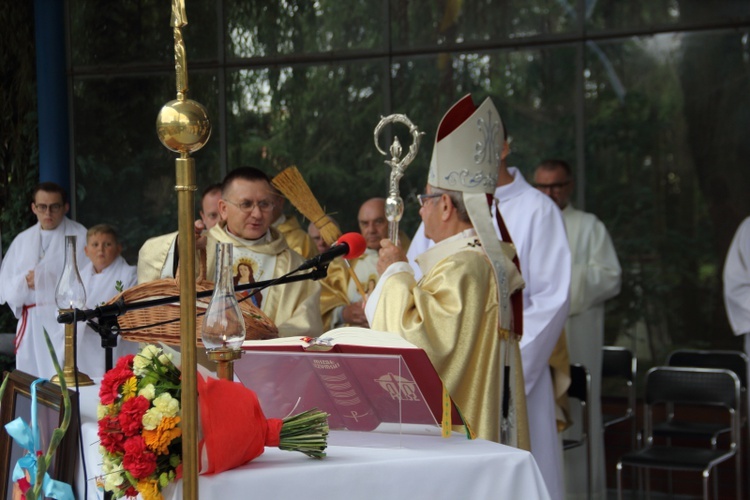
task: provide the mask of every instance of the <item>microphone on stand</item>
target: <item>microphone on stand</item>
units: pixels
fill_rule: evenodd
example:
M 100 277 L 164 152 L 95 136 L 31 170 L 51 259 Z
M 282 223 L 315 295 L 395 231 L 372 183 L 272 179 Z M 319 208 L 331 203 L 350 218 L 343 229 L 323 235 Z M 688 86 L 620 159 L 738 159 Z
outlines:
M 365 252 L 366 246 L 366 242 L 363 236 L 358 233 L 351 232 L 343 235 L 327 250 L 320 254 L 304 262 L 296 271 L 300 271 L 327 264 L 337 257 L 342 256 L 346 259 L 353 259 L 359 257 Z
M 121 299 L 114 303 L 109 305 L 102 305 L 95 308 L 86 310 L 74 309 L 69 312 L 62 312 L 58 315 L 57 320 L 58 323 L 67 324 L 71 324 L 77 321 L 87 321 L 95 318 L 110 317 L 116 317 L 125 314 L 126 310 L 124 301 Z
M 237 291 L 252 288 L 258 291 L 269 286 L 300 281 L 306 279 L 319 279 L 325 276 L 325 269 L 323 268 L 322 276 L 316 271 L 300 276 L 290 276 L 299 271 L 309 269 L 314 267 L 319 268 L 339 256 L 349 259 L 357 258 L 363 254 L 366 248 L 366 241 L 360 233 L 346 233 L 340 237 L 334 245 L 320 255 L 306 261 L 297 269 L 283 276 L 268 281 L 249 284 L 240 285 L 235 288 Z M 57 318 L 57 323 L 71 324 L 77 321 L 87 321 L 98 318 L 113 318 L 123 315 L 129 310 L 146 308 L 178 302 L 179 296 L 171 296 L 127 303 L 121 298 L 113 304 L 102 305 L 90 310 L 81 310 L 77 309 L 73 311 L 60 313 Z M 197 292 L 197 297 L 207 297 L 213 294 L 212 290 Z

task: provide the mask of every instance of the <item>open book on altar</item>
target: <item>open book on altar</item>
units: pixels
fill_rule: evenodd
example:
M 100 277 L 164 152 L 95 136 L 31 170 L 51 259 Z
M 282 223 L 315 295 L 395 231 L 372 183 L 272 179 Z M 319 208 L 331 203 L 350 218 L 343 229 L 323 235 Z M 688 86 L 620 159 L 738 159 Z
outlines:
M 304 337 L 293 337 L 256 341 L 247 341 L 243 344 L 244 356 L 234 363 L 235 375 L 242 383 L 256 392 L 267 417 L 281 418 L 290 413 L 316 407 L 330 414 L 329 423 L 330 427 L 364 431 L 373 430 L 383 423 L 423 424 L 440 426 L 443 419 L 443 385 L 426 352 L 396 334 L 354 327 L 345 327 L 326 332 L 318 338 Z M 450 406 L 450 421 L 452 425 L 462 425 L 462 420 L 453 403 L 447 398 L 446 407 Z

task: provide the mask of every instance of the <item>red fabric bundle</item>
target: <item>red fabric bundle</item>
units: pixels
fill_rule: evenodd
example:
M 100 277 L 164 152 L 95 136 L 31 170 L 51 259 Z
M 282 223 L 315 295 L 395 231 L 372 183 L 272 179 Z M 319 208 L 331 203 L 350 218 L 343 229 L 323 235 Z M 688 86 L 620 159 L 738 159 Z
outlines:
M 202 464 L 201 474 L 215 474 L 238 467 L 261 455 L 264 451 L 265 446 L 279 447 L 282 419 L 266 419 L 263 413 L 256 394 L 241 384 L 230 381 L 210 378 L 205 379 L 198 373 L 198 398 L 203 438 L 200 443 L 201 455 L 207 456 L 207 463 Z

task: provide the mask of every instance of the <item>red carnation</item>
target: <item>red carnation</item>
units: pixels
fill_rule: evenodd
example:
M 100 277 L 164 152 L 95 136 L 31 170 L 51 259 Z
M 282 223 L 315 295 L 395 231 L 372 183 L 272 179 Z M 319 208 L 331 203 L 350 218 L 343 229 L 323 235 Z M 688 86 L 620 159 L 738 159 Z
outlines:
M 111 404 L 120 396 L 119 392 L 120 386 L 134 375 L 132 371 L 128 369 L 116 367 L 106 373 L 103 377 L 99 393 L 101 403 L 105 405 Z
M 125 453 L 123 457 L 123 466 L 134 478 L 139 479 L 148 478 L 156 469 L 156 463 L 157 459 L 156 455 L 149 451 L 142 436 L 134 436 L 126 440 L 124 444 Z
M 132 370 L 133 362 L 135 355 L 129 354 L 118 359 L 115 368 L 125 369 Z
M 150 406 L 150 402 L 143 396 L 138 396 L 130 399 L 122 404 L 118 419 L 124 434 L 129 437 L 140 434 L 143 427 L 142 422 L 143 416 Z
M 121 453 L 125 450 L 123 446 L 126 438 L 121 429 L 117 417 L 107 415 L 100 419 L 98 423 L 99 424 L 98 435 L 101 445 L 109 452 L 114 454 Z

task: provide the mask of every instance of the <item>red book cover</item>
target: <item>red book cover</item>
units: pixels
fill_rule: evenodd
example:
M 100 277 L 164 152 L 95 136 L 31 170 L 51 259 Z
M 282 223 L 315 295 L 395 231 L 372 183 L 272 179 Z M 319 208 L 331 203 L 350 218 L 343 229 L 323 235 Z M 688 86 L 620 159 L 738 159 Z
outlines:
M 244 342 L 243 349 L 253 353 L 235 362 L 235 375 L 246 385 L 257 393 L 267 417 L 278 417 L 316 407 L 331 414 L 329 422 L 332 428 L 346 428 L 352 430 L 372 430 L 382 422 L 398 422 L 414 424 L 440 424 L 442 417 L 442 382 L 424 350 L 415 346 L 396 334 L 359 328 L 348 327 L 329 331 L 318 338 L 298 337 Z M 452 425 L 460 425 L 462 420 L 452 404 Z M 283 352 L 308 353 L 303 356 L 282 356 Z

